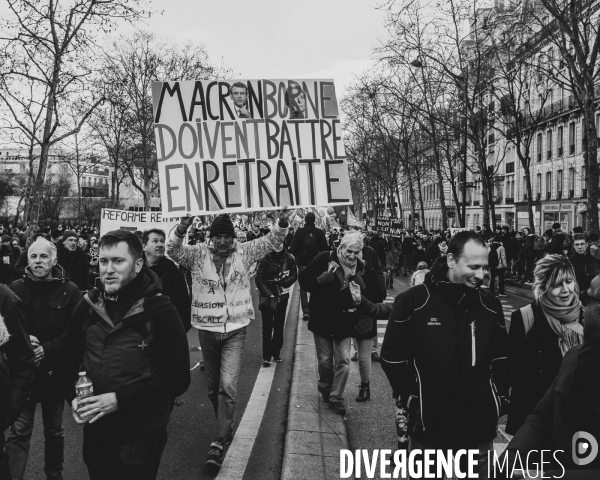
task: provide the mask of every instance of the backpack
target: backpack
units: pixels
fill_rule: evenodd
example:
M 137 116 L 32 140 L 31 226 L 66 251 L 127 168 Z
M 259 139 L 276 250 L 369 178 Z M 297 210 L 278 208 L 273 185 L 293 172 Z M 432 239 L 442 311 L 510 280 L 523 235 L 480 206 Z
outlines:
M 489 268 L 494 269 L 499 267 L 500 263 L 500 261 L 498 253 L 498 248 L 499 247 L 491 245 L 488 260 L 488 264 Z
M 545 246 L 545 242 L 543 238 L 538 235 L 535 235 L 533 241 L 533 249 L 536 250 L 543 250 Z
M 302 259 L 305 264 L 309 263 L 319 254 L 318 245 L 317 239 L 315 234 L 311 232 L 306 232 L 303 240 L 302 247 Z
M 534 321 L 534 317 L 533 310 L 531 304 L 520 308 L 523 320 L 525 332 L 526 336 L 531 329 L 533 325 Z M 505 322 L 507 334 L 508 334 L 510 330 L 511 320 L 506 318 Z

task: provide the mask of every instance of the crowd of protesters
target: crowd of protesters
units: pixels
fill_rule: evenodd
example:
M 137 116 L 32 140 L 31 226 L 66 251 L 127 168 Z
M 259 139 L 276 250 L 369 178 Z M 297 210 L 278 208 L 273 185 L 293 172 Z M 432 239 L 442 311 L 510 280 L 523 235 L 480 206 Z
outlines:
M 347 415 L 344 393 L 352 361 L 357 361 L 361 380 L 355 402 L 369 401 L 372 361 L 381 362 L 395 400 L 398 449 L 478 449 L 477 470 L 483 479 L 500 415 L 509 414 L 505 432 L 514 436 L 505 454 L 510 457 L 529 450 L 566 447 L 570 434 L 586 427 L 600 439 L 600 242 L 597 234 L 577 227 L 566 233 L 557 222 L 541 236 L 524 229 L 478 227 L 473 231 L 405 229 L 396 237 L 354 228 L 321 230 L 310 211 L 294 229 L 285 207 L 272 218 L 272 224 L 235 225 L 229 215 L 218 215 L 207 225 L 194 229 L 191 215 L 170 231 L 151 229 L 143 232 L 115 231 L 100 236 L 97 229 L 77 226 L 43 229 L 30 238 L 20 228 L 0 227 L 0 417 L 9 437 L 0 436 L 0 479 L 24 479 L 38 402 L 41 406 L 45 442 L 44 469 L 47 479 L 61 479 L 64 465 L 63 402 L 69 402 L 75 422 L 84 426 L 83 457 L 91 479 L 155 479 L 167 438 L 167 425 L 178 396 L 186 392 L 191 380 L 186 332 L 193 328 L 199 335 L 208 394 L 218 423 L 205 461 L 208 467 L 220 468 L 233 438 L 237 387 L 247 328 L 259 309 L 262 323 L 262 369 L 281 362 L 285 321 L 291 285 L 299 281 L 301 316 L 314 336 L 318 368 L 316 393 L 336 414 Z M 505 319 L 500 299 L 508 279 L 522 286 L 530 285 L 534 300 Z M 93 396 L 77 398 L 75 384 L 83 369 L 93 384 Z M 391 302 L 385 302 L 397 276 L 411 277 L 409 286 Z M 382 347 L 378 353 L 377 319 L 389 319 Z M 578 466 L 567 456 L 558 458 L 570 469 Z M 253 276 L 259 300 L 253 302 Z

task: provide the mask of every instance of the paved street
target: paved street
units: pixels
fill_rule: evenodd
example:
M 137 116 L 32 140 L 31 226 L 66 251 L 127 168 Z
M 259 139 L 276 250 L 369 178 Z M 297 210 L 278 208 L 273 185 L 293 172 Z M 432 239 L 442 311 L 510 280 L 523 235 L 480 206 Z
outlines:
M 363 403 L 359 403 L 355 401 L 360 383 L 360 379 L 357 362 L 351 362 L 351 370 L 346 389 L 346 398 L 348 414 L 346 423 L 351 450 L 362 449 L 396 449 L 396 436 L 394 420 L 394 402 L 388 382 L 379 364 L 373 361 L 371 377 L 371 400 Z M 520 296 L 510 294 L 501 300 L 506 318 L 510 318 L 510 314 L 515 310 L 531 302 Z M 392 301 L 395 296 L 409 287 L 410 277 L 395 277 L 393 290 L 388 290 L 388 297 L 385 301 Z M 494 443 L 497 450 L 502 450 L 508 441 L 501 432 L 507 418 L 501 417 L 499 431 Z M 379 320 L 379 345 L 382 341 L 387 322 Z

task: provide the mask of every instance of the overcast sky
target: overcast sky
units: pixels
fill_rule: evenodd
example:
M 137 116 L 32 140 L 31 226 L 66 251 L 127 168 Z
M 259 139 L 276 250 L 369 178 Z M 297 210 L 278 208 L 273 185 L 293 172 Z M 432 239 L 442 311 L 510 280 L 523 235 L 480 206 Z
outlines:
M 188 40 L 204 44 L 213 63 L 219 63 L 221 56 L 224 63 L 233 69 L 235 77 L 246 78 L 334 78 L 339 98 L 346 87 L 355 74 L 359 74 L 369 67 L 371 53 L 385 35 L 383 22 L 386 13 L 376 8 L 382 0 L 232 0 L 154 0 L 151 5 L 154 9 L 164 11 L 153 15 L 145 28 L 183 43 Z

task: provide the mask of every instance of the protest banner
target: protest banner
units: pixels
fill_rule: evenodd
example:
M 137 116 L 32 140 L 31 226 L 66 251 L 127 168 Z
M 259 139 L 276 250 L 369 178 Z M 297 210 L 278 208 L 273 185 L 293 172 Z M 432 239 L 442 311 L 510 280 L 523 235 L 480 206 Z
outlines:
M 388 217 L 377 217 L 377 230 L 381 233 L 388 235 L 395 236 L 400 236 L 402 231 L 401 223 L 399 219 Z
M 225 212 L 245 212 L 276 209 L 282 206 L 350 205 L 352 197 L 334 83 L 329 80 L 262 80 L 238 81 L 174 81 L 153 83 L 152 90 L 157 154 L 162 210 L 167 215 L 190 213 L 195 215 Z
M 134 232 L 148 230 L 154 228 L 158 228 L 164 230 L 167 234 L 171 229 L 179 224 L 180 217 L 177 216 L 169 217 L 164 216 L 161 212 L 153 211 L 144 211 L 138 212 L 104 208 L 101 210 L 100 229 L 100 235 L 103 235 L 110 231 L 117 230 L 126 230 Z
M 464 228 L 450 228 L 450 235 L 453 236 L 457 233 L 462 231 L 466 231 L 468 229 Z

